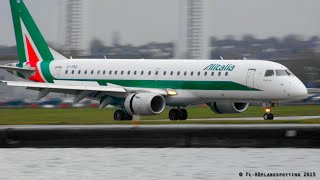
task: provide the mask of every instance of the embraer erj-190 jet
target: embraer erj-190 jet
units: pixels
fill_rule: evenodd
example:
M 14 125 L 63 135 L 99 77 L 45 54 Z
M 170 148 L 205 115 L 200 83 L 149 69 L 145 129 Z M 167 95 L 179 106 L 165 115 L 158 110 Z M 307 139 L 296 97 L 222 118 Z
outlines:
M 250 102 L 260 102 L 272 104 L 282 101 L 304 98 L 307 94 L 307 90 L 303 83 L 283 65 L 273 62 L 258 60 L 171 60 L 161 59 L 157 60 L 101 59 L 68 59 L 51 49 L 47 44 L 22 0 L 10 0 L 13 21 L 14 25 L 19 62 L 0 66 L 13 74 L 30 81 L 1 81 L 9 86 L 16 86 L 39 91 L 39 98 L 45 97 L 51 92 L 75 95 L 74 104 L 85 98 L 94 99 L 100 101 L 100 108 L 110 105 L 120 107 L 114 114 L 114 120 L 132 120 L 132 115 L 156 115 L 162 113 L 166 106 L 175 107 L 169 111 L 169 119 L 174 120 L 186 120 L 188 116 L 185 108 L 193 105 L 206 104 L 216 113 L 222 114 L 233 113 L 243 113 L 248 107 Z M 273 119 L 273 115 L 269 112 L 263 115 L 264 119 Z M 265 110 L 270 111 L 269 106 Z

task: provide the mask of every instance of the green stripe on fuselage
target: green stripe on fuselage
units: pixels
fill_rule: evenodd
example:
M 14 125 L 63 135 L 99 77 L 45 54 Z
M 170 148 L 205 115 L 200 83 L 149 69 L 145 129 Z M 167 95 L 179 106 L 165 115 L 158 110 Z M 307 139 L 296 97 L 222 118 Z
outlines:
M 126 87 L 147 88 L 157 88 L 164 89 L 168 88 L 175 89 L 198 90 L 227 90 L 248 91 L 261 91 L 261 90 L 253 88 L 237 83 L 230 81 L 192 81 L 170 80 L 110 80 L 90 80 L 68 79 L 61 79 L 59 80 L 81 81 L 90 81 L 97 82 L 102 86 L 107 86 L 107 83 L 109 83 Z
M 129 87 L 153 88 L 159 88 L 163 89 L 168 88 L 177 89 L 198 90 L 229 90 L 250 91 L 260 91 L 260 90 L 253 88 L 248 87 L 244 85 L 240 84 L 230 81 L 195 81 L 163 80 L 97 80 L 97 82 L 101 85 L 105 85 L 108 83 L 110 83 L 122 86 Z
M 52 75 L 50 71 L 50 65 L 51 61 L 42 61 L 44 62 L 40 62 L 40 68 L 43 75 L 46 81 L 50 83 L 53 83 L 54 78 L 55 79 Z

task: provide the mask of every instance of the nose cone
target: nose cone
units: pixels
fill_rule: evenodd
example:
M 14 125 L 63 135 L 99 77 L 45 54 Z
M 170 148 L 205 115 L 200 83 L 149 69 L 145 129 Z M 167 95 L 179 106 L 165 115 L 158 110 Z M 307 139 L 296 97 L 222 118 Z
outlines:
M 303 99 L 307 97 L 308 93 L 307 89 L 303 83 L 299 80 L 298 81 L 295 85 L 293 95 L 296 99 Z

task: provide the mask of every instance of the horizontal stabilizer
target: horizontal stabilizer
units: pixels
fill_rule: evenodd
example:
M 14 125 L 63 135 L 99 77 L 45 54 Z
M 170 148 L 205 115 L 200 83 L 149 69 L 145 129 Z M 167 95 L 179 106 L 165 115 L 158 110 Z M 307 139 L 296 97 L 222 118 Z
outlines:
M 21 67 L 23 68 L 11 66 L 5 65 L 0 65 L 0 69 L 2 69 L 13 72 L 13 71 L 20 72 L 25 73 L 23 72 L 30 73 L 31 73 L 35 71 L 35 68 L 31 67 Z

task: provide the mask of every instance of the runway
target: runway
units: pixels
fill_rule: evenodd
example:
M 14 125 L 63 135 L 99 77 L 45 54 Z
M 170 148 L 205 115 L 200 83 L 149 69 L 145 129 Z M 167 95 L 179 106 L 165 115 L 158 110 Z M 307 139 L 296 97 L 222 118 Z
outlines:
M 235 120 L 264 120 L 263 117 L 245 117 L 241 118 L 209 118 L 193 119 L 187 119 L 190 120 L 232 120 L 230 121 Z M 320 116 L 287 116 L 285 117 L 275 117 L 274 120 L 298 120 L 315 119 L 320 119 Z
M 320 124 L 216 124 L 164 124 L 162 125 L 5 125 L 0 126 L 0 131 L 7 130 L 65 130 L 99 130 L 128 129 L 134 130 L 143 129 L 199 129 L 203 128 L 218 129 L 272 129 L 290 129 L 313 128 L 320 128 Z
M 231 121 L 248 120 L 256 121 L 257 120 L 264 120 L 263 117 L 244 117 L 240 118 L 198 118 L 194 119 L 192 118 L 186 120 L 197 121 Z M 274 120 L 299 120 L 316 119 L 320 119 L 320 116 L 286 116 L 284 117 L 275 117 Z M 136 120 L 140 120 L 140 117 L 138 116 L 134 116 L 135 121 Z M 171 121 L 168 119 L 159 119 L 161 120 L 156 120 L 159 121 Z M 141 120 L 144 121 L 150 121 L 148 120 Z
M 183 147 L 259 147 L 263 148 L 274 147 L 289 147 L 320 148 L 320 124 L 254 124 L 248 125 L 244 124 L 240 125 L 208 125 L 190 124 L 186 125 L 178 124 L 173 124 L 169 125 L 71 125 L 42 125 L 20 126 L 0 126 L 0 147 L 12 148 L 29 147 L 41 148 L 56 147 L 65 147 L 69 148 L 78 147 L 130 147 L 138 148 L 142 147 L 146 148 Z

